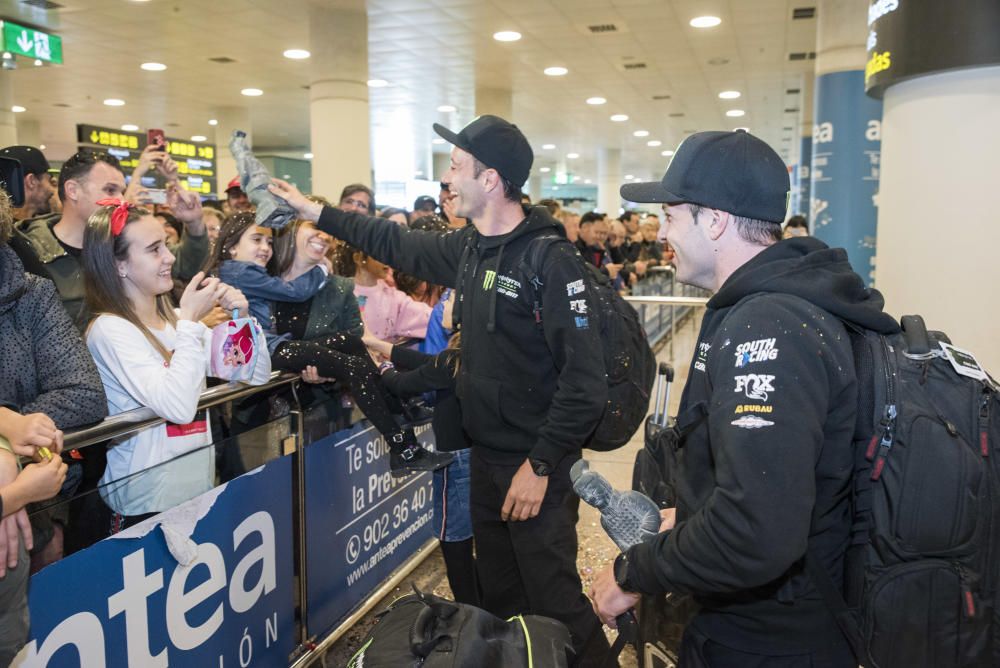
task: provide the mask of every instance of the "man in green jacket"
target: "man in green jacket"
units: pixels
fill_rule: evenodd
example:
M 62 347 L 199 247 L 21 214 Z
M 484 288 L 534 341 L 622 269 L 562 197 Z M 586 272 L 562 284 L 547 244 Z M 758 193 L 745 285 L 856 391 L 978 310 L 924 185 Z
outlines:
M 38 217 L 18 224 L 17 231 L 35 257 L 55 284 L 64 306 L 78 328 L 83 329 L 90 317 L 83 305 L 84 292 L 80 264 L 84 232 L 90 215 L 99 208 L 95 202 L 104 198 L 124 197 L 126 192 L 125 177 L 117 158 L 107 153 L 95 151 L 80 151 L 64 163 L 58 179 L 58 194 L 63 206 L 62 213 Z M 196 221 L 186 223 L 173 272 L 174 277 L 187 281 L 196 274 L 208 253 L 208 241 L 204 224 L 200 218 Z M 161 151 L 156 156 L 152 146 L 143 152 L 132 180 L 138 179 L 154 165 L 167 177 L 170 194 L 176 199 L 179 187 L 176 183 L 176 167 L 171 168 L 172 160 Z M 29 267 L 37 263 L 24 262 Z

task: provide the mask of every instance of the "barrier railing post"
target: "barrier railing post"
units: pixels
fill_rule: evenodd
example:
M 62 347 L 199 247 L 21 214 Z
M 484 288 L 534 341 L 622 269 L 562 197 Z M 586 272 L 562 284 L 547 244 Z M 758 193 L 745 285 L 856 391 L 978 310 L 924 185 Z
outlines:
M 292 502 L 298 525 L 298 580 L 300 621 L 301 625 L 299 639 L 300 645 L 307 645 L 309 636 L 308 613 L 308 583 L 306 557 L 307 553 L 305 499 L 306 490 L 305 481 L 305 457 L 304 410 L 298 394 L 298 382 L 294 382 L 291 387 L 295 405 L 291 413 L 295 420 L 295 460 L 296 492 Z

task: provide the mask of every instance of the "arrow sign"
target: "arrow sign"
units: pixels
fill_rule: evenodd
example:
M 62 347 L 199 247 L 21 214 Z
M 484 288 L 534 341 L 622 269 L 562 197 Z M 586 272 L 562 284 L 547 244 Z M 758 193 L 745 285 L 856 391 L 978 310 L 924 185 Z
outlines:
M 34 44 L 33 40 L 26 30 L 22 30 L 16 41 L 17 44 L 23 52 L 30 52 Z

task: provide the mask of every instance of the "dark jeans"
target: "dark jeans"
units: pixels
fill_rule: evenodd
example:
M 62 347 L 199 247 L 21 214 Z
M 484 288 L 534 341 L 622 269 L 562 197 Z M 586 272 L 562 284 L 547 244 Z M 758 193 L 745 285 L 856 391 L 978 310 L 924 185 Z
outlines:
M 678 657 L 678 668 L 856 668 L 858 664 L 845 642 L 834 647 L 801 654 L 769 655 L 746 652 L 728 647 L 712 639 L 689 624 L 684 633 Z
M 480 446 L 473 446 L 471 462 L 471 511 L 476 552 L 476 561 L 482 593 L 482 608 L 505 620 L 515 614 L 528 613 L 557 619 L 569 627 L 576 656 L 575 666 L 601 665 L 608 650 L 608 644 L 600 623 L 584 593 L 577 568 L 577 524 L 579 498 L 573 493 L 568 470 L 580 455 L 565 457 L 550 478 L 539 515 L 527 521 L 503 522 L 500 514 L 512 478 L 523 461 L 510 464 L 495 464 L 483 459 Z

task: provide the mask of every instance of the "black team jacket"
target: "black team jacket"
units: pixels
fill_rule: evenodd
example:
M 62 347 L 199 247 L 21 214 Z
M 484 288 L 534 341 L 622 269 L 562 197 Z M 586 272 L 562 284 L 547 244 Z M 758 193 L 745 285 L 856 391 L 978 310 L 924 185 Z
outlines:
M 485 458 L 496 463 L 519 463 L 529 456 L 556 465 L 565 456 L 578 451 L 599 421 L 608 397 L 601 342 L 585 266 L 571 243 L 557 243 L 546 254 L 541 274 L 542 324 L 536 323 L 532 291 L 520 264 L 529 240 L 542 235 L 566 236 L 562 227 L 543 207 L 525 208 L 526 217 L 511 233 L 483 237 L 473 225 L 446 233 L 412 230 L 384 220 L 324 207 L 318 222 L 319 228 L 399 270 L 436 284 L 457 288 L 454 319 L 462 324 L 461 362 L 457 388 L 466 433 Z
M 850 528 L 849 501 L 857 391 L 851 347 L 843 321 L 885 333 L 899 330 L 894 320 L 882 311 L 882 296 L 867 287 L 850 266 L 843 249 L 831 249 L 811 237 L 777 242 L 738 269 L 709 301 L 681 403 L 678 423 L 697 425 L 684 440 L 678 454 L 676 527 L 628 551 L 629 581 L 643 593 L 670 591 L 693 594 L 702 609 L 691 624 L 715 641 L 742 651 L 772 655 L 804 652 L 842 642 L 840 631 L 802 567 L 807 545 L 839 583 Z

